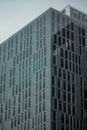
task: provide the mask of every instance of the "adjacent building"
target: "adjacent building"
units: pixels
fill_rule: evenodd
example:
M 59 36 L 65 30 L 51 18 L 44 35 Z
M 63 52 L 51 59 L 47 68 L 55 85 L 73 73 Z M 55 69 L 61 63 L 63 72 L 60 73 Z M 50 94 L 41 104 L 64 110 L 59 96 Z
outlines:
M 71 15 L 70 11 L 76 11 L 75 9 L 68 5 L 64 10 L 60 12 L 52 8 L 49 9 L 33 21 L 20 30 L 8 39 L 1 44 L 0 45 L 0 130 L 87 130 L 87 59 L 87 15 L 77 10 L 84 18 L 84 22 L 80 19 Z

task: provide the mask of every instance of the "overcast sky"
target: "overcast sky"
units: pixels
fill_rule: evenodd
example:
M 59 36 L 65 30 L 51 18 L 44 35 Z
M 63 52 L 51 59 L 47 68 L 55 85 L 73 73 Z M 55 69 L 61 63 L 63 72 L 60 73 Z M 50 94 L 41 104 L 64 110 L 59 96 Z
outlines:
M 1 43 L 8 38 L 13 34 L 16 32 L 31 21 L 45 11 L 49 8 L 52 7 L 60 11 L 62 9 L 69 4 L 72 6 L 73 6 L 78 9 L 83 11 L 83 12 L 87 13 L 87 0 L 0 0 L 0 43 Z

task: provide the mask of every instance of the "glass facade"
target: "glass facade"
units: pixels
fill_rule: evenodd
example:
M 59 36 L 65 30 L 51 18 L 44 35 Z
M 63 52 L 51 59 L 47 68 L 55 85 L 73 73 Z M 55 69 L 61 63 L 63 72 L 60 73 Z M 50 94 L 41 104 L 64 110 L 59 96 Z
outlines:
M 87 121 L 87 112 L 85 100 L 84 95 L 84 89 L 86 89 L 87 91 L 86 83 L 86 79 L 87 73 L 84 72 L 87 70 L 86 65 L 85 59 L 87 54 L 86 49 L 86 43 L 87 39 L 86 36 L 87 30 L 87 26 L 84 25 L 79 22 L 75 22 L 75 21 L 60 14 L 55 12 L 56 11 L 52 11 L 51 16 L 52 14 L 51 20 L 52 18 L 52 50 L 52 56 L 51 54 L 52 60 L 51 68 L 52 72 L 52 96 L 51 101 L 52 99 L 52 112 L 51 110 L 52 116 L 52 130 L 86 130 L 87 128 L 86 124 L 85 124 Z M 85 65 L 85 69 L 84 67 Z M 85 82 L 85 86 L 84 84 Z
M 44 13 L 22 29 L 16 33 L 0 45 L 0 130 L 7 130 L 5 129 L 12 130 L 86 130 L 87 118 L 87 80 L 86 82 L 87 76 L 87 63 L 86 59 L 87 53 L 86 47 L 87 39 L 87 26 L 61 13 L 54 9 L 50 8 Z

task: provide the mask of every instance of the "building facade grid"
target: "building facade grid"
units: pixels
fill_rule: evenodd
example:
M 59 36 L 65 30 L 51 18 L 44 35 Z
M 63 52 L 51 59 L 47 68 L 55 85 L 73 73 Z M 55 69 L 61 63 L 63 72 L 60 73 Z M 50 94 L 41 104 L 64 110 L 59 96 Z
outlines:
M 87 55 L 87 28 L 86 24 L 82 23 L 69 16 L 66 15 L 52 8 L 48 9 L 48 10 L 22 29 L 16 33 L 7 40 L 0 45 L 0 130 L 7 130 L 5 129 L 12 130 L 86 130 L 87 126 L 86 127 L 87 121 L 87 80 L 86 82 L 87 76 L 87 63 L 86 59 Z

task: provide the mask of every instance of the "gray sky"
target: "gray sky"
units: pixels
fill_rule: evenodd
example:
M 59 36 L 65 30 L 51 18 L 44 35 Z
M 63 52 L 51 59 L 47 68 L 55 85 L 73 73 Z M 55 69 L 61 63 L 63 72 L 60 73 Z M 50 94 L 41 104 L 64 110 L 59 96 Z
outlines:
M 87 0 L 0 0 L 0 43 L 7 39 L 8 38 L 13 34 L 16 32 L 31 21 L 45 11 L 49 8 L 52 7 L 60 11 L 62 9 L 69 4 L 72 6 L 73 6 L 78 9 L 83 11 L 83 12 L 87 13 Z

